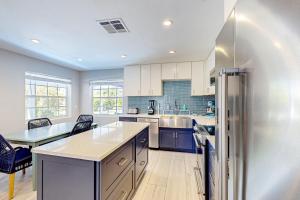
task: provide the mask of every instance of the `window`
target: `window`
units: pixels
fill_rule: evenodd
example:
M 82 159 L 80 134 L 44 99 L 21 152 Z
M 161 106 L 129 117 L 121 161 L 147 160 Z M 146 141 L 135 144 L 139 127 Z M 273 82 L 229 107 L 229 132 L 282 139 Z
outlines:
M 25 73 L 25 119 L 28 120 L 36 118 L 40 118 L 45 117 L 54 119 L 68 117 L 70 113 L 70 106 L 71 80 L 62 79 L 48 76 L 44 75 L 29 73 Z
M 93 81 L 92 83 L 91 81 L 92 92 L 92 96 L 93 114 L 118 114 L 123 113 L 123 82 L 119 81 Z

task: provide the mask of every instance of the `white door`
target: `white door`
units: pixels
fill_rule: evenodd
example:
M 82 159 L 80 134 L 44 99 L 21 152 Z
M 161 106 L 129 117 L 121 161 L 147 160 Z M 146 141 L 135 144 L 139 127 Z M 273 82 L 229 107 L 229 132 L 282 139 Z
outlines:
M 140 96 L 140 80 L 141 72 L 139 64 L 134 66 L 128 66 L 124 68 L 124 96 Z
M 185 62 L 181 63 L 177 63 L 176 78 L 178 80 L 191 80 L 192 77 L 191 76 L 192 69 L 191 64 L 191 62 Z
M 162 72 L 161 68 L 161 64 L 151 64 L 151 96 L 162 96 L 162 81 L 161 76 Z
M 176 63 L 165 63 L 167 64 L 162 64 L 162 80 L 175 80 L 176 78 Z
M 141 96 L 151 96 L 152 91 L 151 86 L 151 66 L 149 65 L 141 65 Z
M 192 62 L 192 73 L 191 90 L 191 95 L 194 96 L 200 96 L 205 95 L 204 86 L 205 80 L 204 67 L 204 63 L 202 62 Z

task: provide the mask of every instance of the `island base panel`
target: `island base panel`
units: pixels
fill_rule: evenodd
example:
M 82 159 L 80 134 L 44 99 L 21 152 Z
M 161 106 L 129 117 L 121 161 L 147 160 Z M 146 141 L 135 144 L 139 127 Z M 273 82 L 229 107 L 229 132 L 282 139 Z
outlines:
M 89 200 L 93 200 L 97 199 L 97 193 L 96 195 L 95 185 L 99 185 L 98 184 L 95 173 L 96 164 L 92 161 L 85 161 L 83 160 L 66 158 L 51 156 L 38 155 L 38 180 L 37 184 L 38 188 L 37 190 L 38 200 L 55 200 L 59 199 L 70 200 L 80 199 Z

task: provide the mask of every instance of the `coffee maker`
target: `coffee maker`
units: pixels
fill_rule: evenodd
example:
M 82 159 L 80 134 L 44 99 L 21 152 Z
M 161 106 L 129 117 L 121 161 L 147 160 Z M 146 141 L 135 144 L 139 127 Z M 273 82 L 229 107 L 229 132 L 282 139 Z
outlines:
M 206 115 L 215 115 L 215 102 L 213 101 L 208 101 L 208 105 L 206 111 L 207 111 Z
M 148 115 L 154 115 L 155 113 L 155 100 L 149 100 L 148 113 Z

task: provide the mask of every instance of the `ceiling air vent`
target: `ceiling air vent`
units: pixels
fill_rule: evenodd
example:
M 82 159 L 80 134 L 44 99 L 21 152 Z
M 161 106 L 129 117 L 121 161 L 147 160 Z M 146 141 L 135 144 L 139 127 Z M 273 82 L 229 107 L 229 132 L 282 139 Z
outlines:
M 98 23 L 109 33 L 120 33 L 129 32 L 129 31 L 125 24 L 121 18 L 117 18 L 119 19 L 111 19 L 101 20 L 97 20 Z

